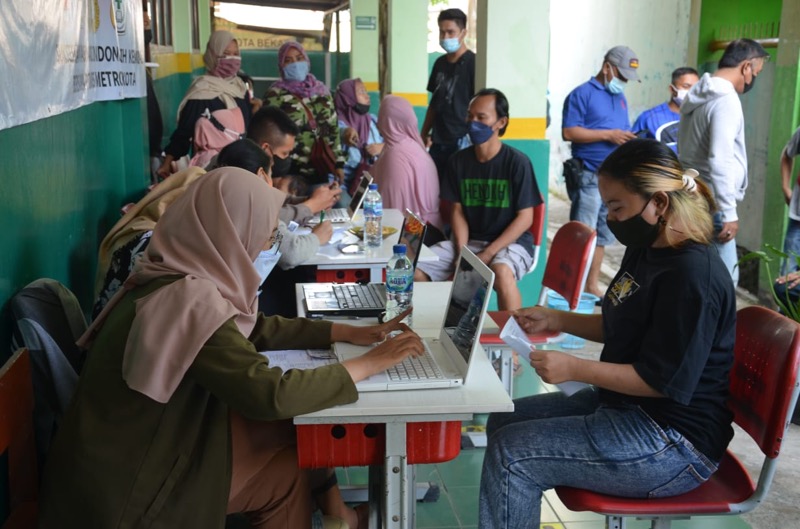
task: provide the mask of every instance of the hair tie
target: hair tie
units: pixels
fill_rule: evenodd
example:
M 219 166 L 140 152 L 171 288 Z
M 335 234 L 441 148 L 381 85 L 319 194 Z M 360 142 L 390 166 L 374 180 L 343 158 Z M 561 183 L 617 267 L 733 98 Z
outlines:
M 699 172 L 694 169 L 687 169 L 682 176 L 683 189 L 691 193 L 695 192 L 697 188 L 696 178 L 699 176 Z

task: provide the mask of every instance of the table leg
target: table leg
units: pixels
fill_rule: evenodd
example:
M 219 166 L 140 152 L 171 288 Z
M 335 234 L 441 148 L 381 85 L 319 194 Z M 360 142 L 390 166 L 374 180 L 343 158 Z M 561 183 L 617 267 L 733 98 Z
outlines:
M 386 450 L 383 470 L 384 488 L 384 493 L 382 509 L 383 529 L 411 529 L 414 524 L 414 509 L 415 493 L 413 467 L 407 465 L 406 423 L 386 423 Z

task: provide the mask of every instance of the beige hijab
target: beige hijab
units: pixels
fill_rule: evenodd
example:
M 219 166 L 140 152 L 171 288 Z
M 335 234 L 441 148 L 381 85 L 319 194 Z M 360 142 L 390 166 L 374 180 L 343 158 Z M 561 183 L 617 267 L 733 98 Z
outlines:
M 257 291 L 261 281 L 253 263 L 278 225 L 278 212 L 286 197 L 254 174 L 240 168 L 224 167 L 211 171 L 191 185 L 167 210 L 157 224 L 148 248 L 119 292 L 113 297 L 78 344 L 85 347 L 102 326 L 107 315 L 127 291 L 167 276 L 184 276 L 136 302 L 136 311 L 124 352 L 122 374 L 129 387 L 159 402 L 167 402 L 204 344 L 223 323 L 233 317 L 243 336 L 249 336 L 255 324 L 257 309 Z
M 100 244 L 98 259 L 98 267 L 95 286 L 95 298 L 100 294 L 114 252 L 142 233 L 153 230 L 157 222 L 171 203 L 185 192 L 186 188 L 200 176 L 205 174 L 205 170 L 198 167 L 190 167 L 172 175 L 155 186 L 139 201 L 130 208 L 111 229 Z
M 227 109 L 237 108 L 236 98 L 243 99 L 248 88 L 243 80 L 237 76 L 225 79 L 211 75 L 217 65 L 218 57 L 222 56 L 227 46 L 235 39 L 231 31 L 219 30 L 212 33 L 209 39 L 203 58 L 207 74 L 197 78 L 193 81 L 179 106 L 177 115 L 179 120 L 182 109 L 188 100 L 210 100 L 218 97 L 224 101 Z

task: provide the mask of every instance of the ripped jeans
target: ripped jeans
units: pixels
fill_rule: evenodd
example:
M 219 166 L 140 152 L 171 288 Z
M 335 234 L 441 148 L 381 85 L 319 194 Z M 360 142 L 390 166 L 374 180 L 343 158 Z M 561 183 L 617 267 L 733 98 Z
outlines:
M 699 486 L 717 469 L 717 465 L 694 448 L 681 434 L 670 428 L 663 429 L 636 405 L 607 406 L 598 403 L 597 391 L 589 387 L 569 397 L 560 392 L 539 395 L 515 400 L 515 412 L 491 414 L 487 426 L 488 444 L 484 459 L 480 488 L 479 528 L 539 529 L 542 492 L 561 485 L 588 489 L 602 493 L 631 497 L 660 497 L 681 494 Z

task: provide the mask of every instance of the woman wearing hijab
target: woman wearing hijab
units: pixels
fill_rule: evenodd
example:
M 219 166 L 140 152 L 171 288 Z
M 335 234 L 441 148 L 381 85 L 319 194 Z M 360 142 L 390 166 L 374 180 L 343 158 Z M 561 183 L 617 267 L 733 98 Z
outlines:
M 278 107 L 291 117 L 300 130 L 292 156 L 292 174 L 300 174 L 307 186 L 313 186 L 330 183 L 328 174 L 318 174 L 310 162 L 311 150 L 316 137 L 315 132 L 329 145 L 336 157 L 336 171 L 333 176 L 336 182 L 341 185 L 344 177 L 343 167 L 345 159 L 341 149 L 337 115 L 333 100 L 327 87 L 310 72 L 310 60 L 302 45 L 294 41 L 288 41 L 281 46 L 278 53 L 278 62 L 281 79 L 273 84 L 264 96 L 265 104 Z
M 167 209 L 155 228 L 145 256 L 79 342 L 89 353 L 75 394 L 49 452 L 44 471 L 39 507 L 39 528 L 124 527 L 222 529 L 226 513 L 245 512 L 253 528 L 310 528 L 309 473 L 298 469 L 291 417 L 358 400 L 354 383 L 423 350 L 419 338 L 396 320 L 386 324 L 359 328 L 336 323 L 298 319 L 267 318 L 256 313 L 258 287 L 262 281 L 258 263 L 261 252 L 270 248 L 284 194 L 270 187 L 264 180 L 243 169 L 225 167 L 212 171 L 196 181 Z M 273 369 L 258 350 L 327 347 L 334 341 L 369 344 L 383 340 L 394 329 L 404 330 L 357 359 L 310 370 Z
M 419 134 L 417 118 L 410 103 L 402 97 L 387 95 L 381 102 L 378 120 L 378 128 L 384 139 L 384 148 L 371 173 L 380 190 L 384 208 L 408 209 L 417 214 L 430 225 L 442 230 L 442 221 L 439 210 L 439 182 L 434 162 L 426 151 Z
M 200 167 L 188 167 L 156 185 L 139 201 L 128 208 L 123 216 L 111 229 L 101 242 L 98 257 L 98 266 L 95 285 L 96 299 L 91 316 L 96 317 L 125 281 L 136 263 L 144 253 L 153 229 L 168 206 L 183 193 L 190 184 L 206 172 Z
M 241 134 L 245 131 L 255 107 L 260 106 L 260 101 L 251 99 L 247 86 L 237 74 L 241 66 L 238 43 L 229 31 L 218 30 L 211 34 L 203 58 L 207 73 L 195 79 L 191 85 L 179 106 L 177 127 L 164 151 L 165 157 L 157 172 L 160 179 L 168 177 L 173 171 L 172 163 L 187 154 L 191 148 L 197 122 L 206 111 L 210 113 L 225 109 L 229 110 L 238 109 L 241 114 L 241 122 L 238 116 L 232 115 L 224 125 Z M 237 139 L 232 131 L 230 141 Z
M 345 80 L 339 83 L 334 98 L 335 107 L 338 115 L 342 143 L 347 157 L 344 167 L 344 181 L 346 190 L 352 191 L 363 171 L 369 171 L 379 156 L 383 147 L 383 139 L 377 127 L 377 117 L 369 112 L 370 106 L 370 97 L 361 79 L 357 78 Z

